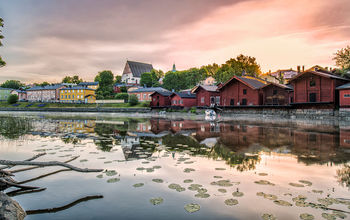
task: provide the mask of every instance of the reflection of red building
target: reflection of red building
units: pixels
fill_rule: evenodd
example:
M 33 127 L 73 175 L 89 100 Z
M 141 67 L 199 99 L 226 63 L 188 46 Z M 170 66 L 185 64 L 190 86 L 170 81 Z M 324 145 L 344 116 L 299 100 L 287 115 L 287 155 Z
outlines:
M 171 98 L 171 106 L 184 107 L 191 107 L 196 106 L 196 94 L 195 94 L 188 92 L 180 92 L 178 93 L 174 93 L 170 96 Z
M 170 96 L 172 95 L 172 92 L 166 91 L 157 91 L 151 94 L 151 101 L 150 106 L 153 107 L 167 107 L 171 106 L 171 100 Z
M 350 148 L 350 129 L 340 129 L 340 145 L 341 147 Z
M 220 105 L 220 94 L 217 90 L 218 87 L 217 86 L 207 85 L 200 85 L 196 87 L 193 92 L 194 93 L 196 94 L 196 105 L 199 106 L 204 106 L 209 107 L 215 105 L 213 104 Z
M 221 106 L 234 106 L 241 105 L 239 106 L 251 105 L 255 106 L 263 104 L 263 94 L 259 92 L 259 89 L 265 85 L 264 81 L 253 77 L 243 76 L 245 77 L 234 76 L 229 80 L 221 87 L 219 89 L 221 96 Z
M 344 84 L 350 80 L 346 79 L 337 75 L 333 75 L 333 74 L 327 71 L 319 69 L 314 70 L 316 71 L 306 71 L 294 77 L 290 80 L 291 85 L 293 85 L 294 89 L 294 104 L 306 104 L 310 103 L 315 104 L 315 103 L 322 104 L 331 104 L 333 105 L 338 103 L 338 98 L 336 95 L 336 87 Z
M 350 106 L 350 83 L 347 83 L 347 84 L 337 87 L 337 89 L 339 92 L 339 106 L 342 108 L 349 108 Z

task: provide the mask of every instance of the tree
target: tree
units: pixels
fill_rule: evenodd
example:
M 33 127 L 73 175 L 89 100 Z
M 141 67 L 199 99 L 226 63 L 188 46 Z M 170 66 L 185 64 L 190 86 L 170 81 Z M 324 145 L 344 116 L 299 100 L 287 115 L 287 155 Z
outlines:
M 99 82 L 99 87 L 96 92 L 97 92 L 97 97 L 99 98 L 103 97 L 104 99 L 109 98 L 113 98 L 113 91 L 114 77 L 112 72 L 108 70 L 104 70 L 104 71 L 97 73 L 99 74 L 95 77 L 95 81 Z
M 1 83 L 1 87 L 6 88 L 19 89 L 24 86 L 24 84 L 17 80 L 8 80 L 2 84 Z
M 340 72 L 343 74 L 349 71 L 350 71 L 350 46 L 345 47 L 347 48 L 343 48 L 339 50 L 335 53 L 335 57 L 332 59 L 335 60 L 336 64 L 340 69 Z
M 15 104 L 18 100 L 18 96 L 16 94 L 13 94 L 9 95 L 9 96 L 7 100 L 8 103 L 11 104 Z
M 164 73 L 160 70 L 157 70 L 153 69 L 149 72 L 143 73 L 141 76 L 140 84 L 143 86 L 150 87 L 155 87 L 160 86 L 159 82 L 160 76 L 161 78 Z
M 2 31 L 0 28 L 0 47 L 3 46 L 2 42 L 1 40 L 5 37 L 2 35 Z M 2 58 L 0 55 L 0 67 L 2 67 L 6 65 L 6 62 L 2 60 Z M 3 20 L 0 16 L 0 26 L 2 29 L 3 25 L 4 27 Z
M 138 104 L 138 99 L 136 95 L 133 94 L 129 96 L 129 104 L 130 106 L 134 106 Z
M 35 83 L 35 85 L 45 87 L 43 86 L 47 86 L 51 84 L 45 81 L 41 83 Z
M 191 69 L 182 71 L 175 71 L 177 72 L 170 71 L 166 73 L 164 78 L 163 81 L 163 87 L 169 90 L 173 90 L 174 89 L 176 91 L 193 88 L 195 86 L 202 80 L 206 79 L 206 73 L 204 69 L 192 68 Z
M 122 76 L 118 75 L 116 75 L 115 78 L 115 82 L 113 83 L 117 83 L 115 84 L 120 83 L 121 83 Z
M 62 83 L 71 83 L 78 84 L 84 81 L 80 78 L 79 77 L 78 75 L 73 75 L 75 76 L 70 77 L 72 76 L 66 76 L 62 79 Z

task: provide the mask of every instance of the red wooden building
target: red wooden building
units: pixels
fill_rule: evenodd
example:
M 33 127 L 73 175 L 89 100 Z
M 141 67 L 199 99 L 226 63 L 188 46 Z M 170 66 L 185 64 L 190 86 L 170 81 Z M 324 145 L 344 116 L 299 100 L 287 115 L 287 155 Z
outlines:
M 193 93 L 197 94 L 196 95 L 196 106 L 205 107 L 210 107 L 215 105 L 220 105 L 220 94 L 218 90 L 217 91 L 218 87 L 213 85 L 199 85 L 193 89 Z
M 339 106 L 342 108 L 349 108 L 350 106 L 350 83 L 346 83 L 348 84 L 345 84 L 336 88 L 339 92 Z
M 171 99 L 170 97 L 173 93 L 169 91 L 156 91 L 151 94 L 151 101 L 150 106 L 153 107 L 167 107 L 171 106 Z
M 263 94 L 263 105 L 289 105 L 293 98 L 293 87 L 289 85 L 280 84 L 276 83 L 270 83 L 260 88 Z
M 260 88 L 266 85 L 265 81 L 254 77 L 246 76 L 234 76 L 223 85 L 219 89 L 221 97 L 221 106 L 243 106 L 248 105 L 252 106 L 263 105 L 263 95 L 261 91 L 260 93 Z
M 321 69 L 316 69 L 314 70 L 309 70 L 301 73 L 291 79 L 290 82 L 294 89 L 293 104 L 327 104 L 334 106 L 338 104 L 338 93 L 335 88 L 349 82 L 349 80 Z
M 170 96 L 171 100 L 171 106 L 180 107 L 191 107 L 196 106 L 196 94 L 195 94 L 188 92 L 177 92 L 179 93 L 174 93 Z

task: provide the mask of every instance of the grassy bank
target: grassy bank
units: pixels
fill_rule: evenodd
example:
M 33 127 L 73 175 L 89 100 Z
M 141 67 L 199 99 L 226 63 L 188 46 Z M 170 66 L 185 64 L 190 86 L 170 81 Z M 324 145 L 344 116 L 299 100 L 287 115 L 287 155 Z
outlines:
M 129 103 L 117 103 L 97 104 L 84 104 L 64 103 L 49 103 L 29 102 L 19 102 L 15 104 L 9 104 L 6 102 L 2 101 L 1 103 L 0 101 L 0 107 L 4 108 L 98 108 L 96 107 L 103 108 L 139 108 L 148 107 L 146 103 L 140 103 L 134 106 L 130 106 Z

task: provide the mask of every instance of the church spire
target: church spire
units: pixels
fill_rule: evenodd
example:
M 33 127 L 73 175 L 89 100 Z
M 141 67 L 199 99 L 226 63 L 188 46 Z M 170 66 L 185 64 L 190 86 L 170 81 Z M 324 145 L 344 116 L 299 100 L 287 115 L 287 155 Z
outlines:
M 177 72 L 176 67 L 174 62 L 172 72 L 176 72 L 176 70 Z

